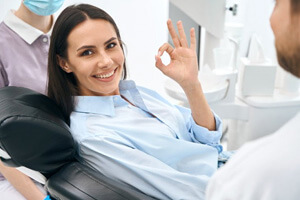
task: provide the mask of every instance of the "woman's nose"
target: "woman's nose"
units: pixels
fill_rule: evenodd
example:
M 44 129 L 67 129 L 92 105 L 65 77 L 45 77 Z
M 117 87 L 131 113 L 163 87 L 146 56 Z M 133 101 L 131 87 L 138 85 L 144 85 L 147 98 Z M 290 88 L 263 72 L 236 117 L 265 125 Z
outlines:
M 111 66 L 113 62 L 111 57 L 105 52 L 101 52 L 99 58 L 98 62 L 98 66 L 102 68 L 107 68 Z

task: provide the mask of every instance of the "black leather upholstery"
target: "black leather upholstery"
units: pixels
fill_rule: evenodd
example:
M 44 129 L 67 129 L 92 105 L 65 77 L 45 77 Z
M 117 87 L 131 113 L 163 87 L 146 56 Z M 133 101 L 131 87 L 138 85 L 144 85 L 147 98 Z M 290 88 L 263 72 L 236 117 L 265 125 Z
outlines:
M 59 199 L 82 200 L 124 200 L 153 200 L 153 198 L 149 197 L 144 194 L 137 191 L 129 186 L 118 183 L 106 177 L 100 173 L 93 170 L 77 162 L 72 162 L 66 166 L 57 173 L 52 176 L 47 182 L 46 186 L 52 197 Z
M 7 87 L 0 89 L 0 148 L 9 154 L 12 159 L 8 160 L 2 159 L 4 163 L 13 166 L 23 166 L 41 172 L 48 178 L 46 187 L 53 199 L 69 200 L 120 200 L 124 199 L 131 200 L 141 199 L 146 200 L 154 199 L 126 185 L 121 184 L 79 163 L 74 159 L 75 151 L 75 144 L 68 126 L 65 122 L 66 121 L 56 104 L 47 97 L 28 89 L 17 87 Z
M 75 150 L 74 146 L 74 142 L 68 127 L 61 112 L 55 103 L 46 96 L 25 88 L 12 87 L 0 88 L 0 145 L 2 149 L 8 152 L 16 166 L 20 166 L 21 165 L 40 172 L 47 176 L 55 172 L 60 168 L 74 159 Z

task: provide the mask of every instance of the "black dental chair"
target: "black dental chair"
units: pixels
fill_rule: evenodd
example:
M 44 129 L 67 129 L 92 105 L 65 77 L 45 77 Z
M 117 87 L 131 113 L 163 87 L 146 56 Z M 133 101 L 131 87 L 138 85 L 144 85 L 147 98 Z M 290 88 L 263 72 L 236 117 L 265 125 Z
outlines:
M 0 152 L 0 156 L 3 163 L 8 166 L 15 167 L 23 166 L 32 170 L 39 172 L 46 178 L 45 186 L 52 199 L 63 200 L 124 200 L 122 199 L 133 200 L 141 199 L 146 200 L 152 200 L 154 199 L 142 193 L 127 185 L 119 183 L 81 164 L 74 159 L 75 151 L 75 144 L 65 119 L 58 107 L 52 100 L 45 96 L 28 89 L 19 87 L 7 87 L 0 89 Z

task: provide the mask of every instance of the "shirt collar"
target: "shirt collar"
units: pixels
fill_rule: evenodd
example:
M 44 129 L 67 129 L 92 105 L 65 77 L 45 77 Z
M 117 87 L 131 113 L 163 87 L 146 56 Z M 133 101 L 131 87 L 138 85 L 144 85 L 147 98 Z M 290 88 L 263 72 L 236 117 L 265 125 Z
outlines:
M 77 96 L 75 97 L 75 101 L 76 105 L 74 111 L 76 112 L 89 113 L 100 114 L 110 116 L 115 116 L 115 108 L 121 106 L 128 105 L 128 102 L 123 99 L 120 95 L 115 95 L 113 96 Z M 135 81 L 129 80 L 121 80 L 119 84 L 120 94 L 133 103 L 137 106 L 143 109 L 145 105 L 138 91 L 134 82 Z
M 32 44 L 39 36 L 44 35 L 45 35 L 43 32 L 30 25 L 19 18 L 13 13 L 15 12 L 14 10 L 10 10 L 7 14 L 4 20 L 4 23 L 17 34 L 24 40 L 29 44 Z M 53 25 L 52 27 L 48 34 L 50 34 L 52 31 Z

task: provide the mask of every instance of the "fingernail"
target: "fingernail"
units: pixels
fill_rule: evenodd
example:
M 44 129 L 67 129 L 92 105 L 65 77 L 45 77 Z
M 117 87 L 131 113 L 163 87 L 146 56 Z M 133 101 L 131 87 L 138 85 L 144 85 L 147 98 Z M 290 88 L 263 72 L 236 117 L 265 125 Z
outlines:
M 157 56 L 160 57 L 161 55 L 161 51 L 158 51 L 158 52 Z

